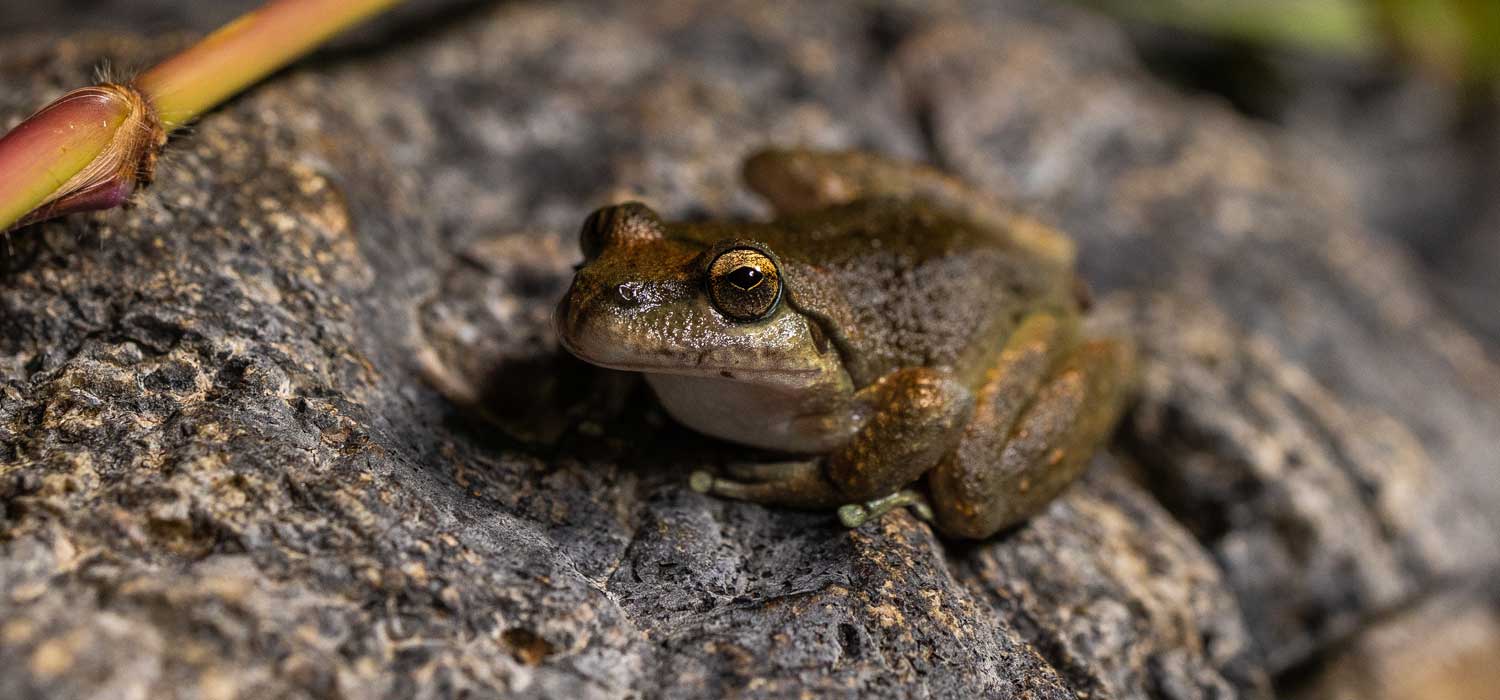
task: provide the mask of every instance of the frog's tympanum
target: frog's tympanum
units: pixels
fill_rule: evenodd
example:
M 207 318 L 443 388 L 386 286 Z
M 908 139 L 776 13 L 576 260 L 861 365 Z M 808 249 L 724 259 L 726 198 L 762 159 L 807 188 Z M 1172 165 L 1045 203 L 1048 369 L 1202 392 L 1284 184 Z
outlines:
M 693 474 L 693 488 L 726 497 L 803 508 L 836 508 L 844 524 L 854 527 L 904 505 L 951 537 L 983 538 L 1024 519 L 1058 495 L 1080 473 L 1116 423 L 1130 384 L 1134 356 L 1123 342 L 1085 337 L 1080 329 L 1083 296 L 1074 272 L 1072 243 L 1047 227 L 1009 212 L 974 190 L 934 170 L 863 154 L 780 151 L 758 154 L 746 163 L 746 181 L 775 206 L 780 217 L 769 223 L 667 223 L 639 202 L 607 207 L 589 216 L 580 234 L 584 261 L 555 316 L 562 345 L 588 363 L 643 373 L 669 414 L 706 435 L 787 454 L 785 461 L 729 465 L 727 475 Z

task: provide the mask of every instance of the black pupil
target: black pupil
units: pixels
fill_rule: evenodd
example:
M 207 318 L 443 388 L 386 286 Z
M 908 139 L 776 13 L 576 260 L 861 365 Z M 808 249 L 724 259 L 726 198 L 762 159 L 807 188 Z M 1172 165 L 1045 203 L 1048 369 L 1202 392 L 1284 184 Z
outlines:
M 758 270 L 749 266 L 742 266 L 729 273 L 727 278 L 730 283 L 741 290 L 750 290 L 757 286 L 763 280 L 763 274 Z

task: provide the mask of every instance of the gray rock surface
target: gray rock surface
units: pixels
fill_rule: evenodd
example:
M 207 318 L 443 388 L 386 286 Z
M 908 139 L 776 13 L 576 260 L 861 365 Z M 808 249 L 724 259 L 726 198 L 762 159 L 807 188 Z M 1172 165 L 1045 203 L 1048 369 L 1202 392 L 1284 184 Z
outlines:
M 616 3 L 424 4 L 251 92 L 173 141 L 157 183 L 134 210 L 38 226 L 12 236 L 0 265 L 0 697 L 798 697 L 1261 698 L 1277 673 L 1318 661 L 1335 643 L 1443 581 L 1480 578 L 1494 567 L 1499 372 L 1468 333 L 1432 305 L 1408 260 L 1361 228 L 1359 214 L 1279 140 L 1215 104 L 1181 98 L 1145 75 L 1108 22 L 1046 3 Z M 735 178 L 741 155 L 765 143 L 863 147 L 936 161 L 1079 237 L 1106 323 L 1138 337 L 1149 362 L 1142 404 L 1086 480 L 1024 528 L 979 546 L 945 543 L 904 513 L 851 533 L 828 517 L 712 500 L 684 488 L 686 474 L 736 451 L 669 423 L 639 384 L 559 356 L 546 323 L 575 258 L 572 232 L 591 206 L 638 195 L 672 216 L 763 216 Z M 178 41 L 87 35 L 31 38 L 0 46 L 0 123 L 9 125 L 63 89 L 86 82 L 96 61 L 148 65 Z M 494 423 L 443 398 L 424 371 L 483 395 Z

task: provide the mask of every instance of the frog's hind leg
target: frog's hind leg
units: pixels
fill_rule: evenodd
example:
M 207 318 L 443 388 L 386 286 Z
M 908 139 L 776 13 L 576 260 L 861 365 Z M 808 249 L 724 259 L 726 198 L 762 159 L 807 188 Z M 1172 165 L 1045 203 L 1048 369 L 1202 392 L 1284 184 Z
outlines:
M 857 151 L 822 151 L 803 149 L 770 149 L 758 152 L 745 161 L 743 176 L 747 184 L 783 215 L 801 213 L 872 198 L 920 199 L 1003 235 L 1042 257 L 1069 266 L 1075 257 L 1075 245 L 1067 237 L 1000 204 L 993 196 L 933 167 Z
M 1111 339 L 1082 341 L 1047 366 L 1045 373 L 1036 373 L 1037 363 L 1047 355 L 1042 347 L 1024 342 L 1008 344 L 980 395 L 980 403 L 957 448 L 948 454 L 930 474 L 928 482 L 939 529 L 950 537 L 985 538 L 1036 513 L 1082 473 L 1099 446 L 1109 437 L 1124 407 L 1134 375 L 1134 354 L 1129 345 Z

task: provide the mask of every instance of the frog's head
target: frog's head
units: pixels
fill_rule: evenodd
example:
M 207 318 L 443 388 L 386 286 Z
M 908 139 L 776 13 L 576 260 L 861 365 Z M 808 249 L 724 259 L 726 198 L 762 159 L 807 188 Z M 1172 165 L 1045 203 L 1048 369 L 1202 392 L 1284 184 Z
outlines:
M 806 318 L 789 301 L 789 281 L 777 256 L 765 245 L 736 237 L 707 243 L 688 235 L 677 235 L 649 208 L 636 202 L 596 210 L 585 222 L 579 238 L 585 259 L 555 314 L 554 323 L 562 345 L 581 359 L 606 367 L 647 373 L 721 378 L 792 388 L 809 386 L 842 369 L 818 323 Z

